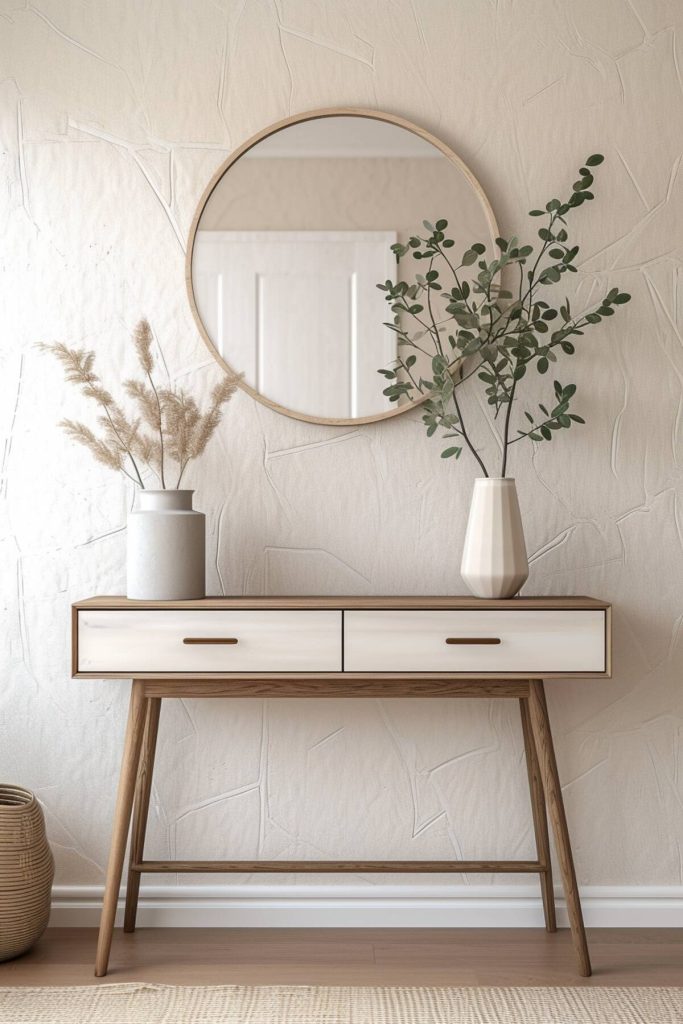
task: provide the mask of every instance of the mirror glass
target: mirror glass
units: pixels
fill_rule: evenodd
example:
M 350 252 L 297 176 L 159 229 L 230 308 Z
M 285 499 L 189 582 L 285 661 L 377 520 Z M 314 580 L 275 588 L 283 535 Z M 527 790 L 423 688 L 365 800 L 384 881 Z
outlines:
M 352 422 L 373 420 L 402 411 L 381 393 L 388 383 L 377 371 L 396 358 L 396 334 L 382 324 L 393 316 L 377 283 L 401 278 L 410 281 L 423 269 L 409 254 L 398 265 L 390 245 L 424 232 L 423 221 L 449 220 L 448 235 L 455 239 L 455 253 L 461 253 L 476 240 L 488 245 L 497 232 L 491 209 L 477 182 L 453 153 L 420 130 L 384 116 L 330 114 L 288 123 L 250 143 L 219 172 L 198 216 L 190 250 L 191 296 L 203 335 L 227 366 L 244 375 L 244 384 L 255 397 L 302 420 Z

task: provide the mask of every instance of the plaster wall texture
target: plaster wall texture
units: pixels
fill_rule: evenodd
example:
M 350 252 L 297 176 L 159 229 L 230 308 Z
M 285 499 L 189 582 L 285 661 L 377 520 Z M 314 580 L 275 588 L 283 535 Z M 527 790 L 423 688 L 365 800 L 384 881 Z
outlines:
M 201 190 L 228 152 L 266 124 L 302 110 L 337 105 L 373 107 L 401 114 L 441 136 L 471 166 L 490 198 L 503 232 L 536 233 L 525 212 L 569 187 L 586 155 L 605 152 L 594 201 L 576 213 L 571 232 L 583 246 L 572 299 L 578 309 L 615 284 L 634 295 L 628 310 L 581 340 L 579 355 L 556 375 L 579 386 L 577 409 L 589 423 L 535 450 L 517 445 L 513 461 L 532 562 L 526 593 L 589 593 L 614 602 L 615 668 L 612 681 L 554 682 L 547 688 L 580 880 L 585 884 L 674 885 L 683 882 L 682 762 L 683 562 L 681 443 L 683 396 L 681 313 L 683 10 L 677 0 L 523 0 L 493 4 L 472 0 L 181 2 L 0 0 L 0 194 L 2 321 L 0 426 L 1 776 L 34 788 L 44 803 L 60 883 L 102 882 L 127 697 L 127 684 L 69 679 L 69 603 L 90 594 L 124 592 L 125 522 L 132 495 L 128 485 L 69 444 L 55 426 L 60 417 L 84 415 L 81 400 L 33 343 L 54 338 L 93 348 L 110 386 L 135 369 L 128 333 L 142 314 L 153 323 L 163 373 L 207 396 L 218 372 L 191 319 L 183 283 L 185 238 Z M 369 856 L 438 857 L 530 856 L 533 847 L 517 709 L 505 702 L 176 702 L 164 709 L 147 852 L 152 856 L 317 857 Z M 458 571 L 474 471 L 472 462 L 444 463 L 415 412 L 370 427 L 334 429 L 283 419 L 241 393 L 232 403 L 205 458 L 186 478 L 207 516 L 210 593 L 449 594 L 463 591 Z M 497 451 L 493 432 L 479 423 L 486 451 Z

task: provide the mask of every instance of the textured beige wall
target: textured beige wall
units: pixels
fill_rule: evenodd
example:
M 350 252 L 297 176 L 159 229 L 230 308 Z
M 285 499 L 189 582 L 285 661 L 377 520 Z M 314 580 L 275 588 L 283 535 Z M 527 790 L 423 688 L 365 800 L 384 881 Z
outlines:
M 682 663 L 683 555 L 681 476 L 683 385 L 680 268 L 683 204 L 680 46 L 683 12 L 677 0 L 535 0 L 490 4 L 476 0 L 224 2 L 215 3 L 40 0 L 28 6 L 1 0 L 0 179 L 2 363 L 0 367 L 2 451 L 0 594 L 3 609 L 0 738 L 0 775 L 35 788 L 44 802 L 61 883 L 94 883 L 102 880 L 126 700 L 125 684 L 69 680 L 67 611 L 73 598 L 122 591 L 128 487 L 68 445 L 53 424 L 80 411 L 80 401 L 32 344 L 55 337 L 95 347 L 110 383 L 133 368 L 125 337 L 139 315 L 151 318 L 170 376 L 205 393 L 217 374 L 191 320 L 183 285 L 183 245 L 198 195 L 226 153 L 268 122 L 308 108 L 345 104 L 383 108 L 421 123 L 451 143 L 481 178 L 504 231 L 536 230 L 524 213 L 573 181 L 582 158 L 597 149 L 607 154 L 594 203 L 576 213 L 574 230 L 583 247 L 574 300 L 577 307 L 616 282 L 635 297 L 625 313 L 584 339 L 580 356 L 559 377 L 580 385 L 578 408 L 590 425 L 535 451 L 517 446 L 514 459 L 532 562 L 527 593 L 590 592 L 615 604 L 615 679 L 551 684 L 548 695 L 582 883 L 675 884 L 683 881 Z M 532 845 L 516 708 L 503 703 L 178 703 L 164 709 L 149 853 L 251 856 L 526 856 Z M 209 590 L 228 593 L 458 593 L 458 568 L 474 466 L 443 464 L 415 414 L 358 430 L 315 427 L 281 418 L 240 394 L 206 457 L 188 479 L 209 519 Z

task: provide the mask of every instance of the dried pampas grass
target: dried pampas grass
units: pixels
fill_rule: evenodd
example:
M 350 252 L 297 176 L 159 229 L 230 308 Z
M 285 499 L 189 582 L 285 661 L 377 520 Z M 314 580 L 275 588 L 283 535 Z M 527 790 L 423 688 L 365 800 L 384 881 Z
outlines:
M 153 334 L 148 322 L 142 319 L 134 328 L 132 340 L 145 380 L 128 379 L 123 382 L 124 391 L 135 407 L 136 415 L 129 417 L 104 386 L 94 370 L 95 355 L 93 351 L 71 348 L 61 342 L 38 345 L 40 349 L 54 355 L 64 368 L 66 381 L 80 387 L 82 394 L 99 406 L 98 424 L 102 432 L 100 437 L 87 425 L 71 420 L 63 420 L 60 425 L 71 439 L 87 448 L 98 462 L 122 473 L 144 490 L 143 472 L 146 467 L 155 474 L 162 488 L 167 488 L 167 474 L 175 463 L 175 489 L 179 486 L 188 463 L 203 454 L 221 419 L 223 406 L 233 397 L 238 385 L 238 377 L 225 376 L 213 389 L 208 409 L 203 413 L 193 397 L 183 389 L 157 388 L 154 379 Z

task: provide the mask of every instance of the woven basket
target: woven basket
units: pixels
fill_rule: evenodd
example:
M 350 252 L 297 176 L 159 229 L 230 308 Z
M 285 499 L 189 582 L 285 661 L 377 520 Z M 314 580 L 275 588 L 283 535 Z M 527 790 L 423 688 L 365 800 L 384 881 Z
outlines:
M 36 798 L 31 792 L 16 786 L 0 784 L 0 961 L 11 959 L 28 950 L 42 934 L 48 924 L 54 865 L 53 858 L 46 836 L 43 812 Z

